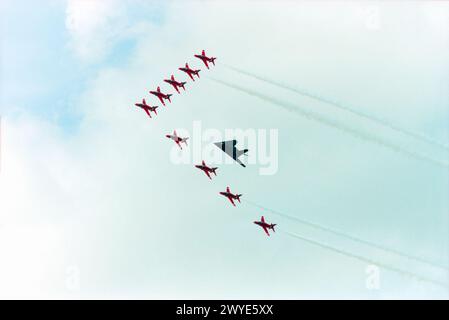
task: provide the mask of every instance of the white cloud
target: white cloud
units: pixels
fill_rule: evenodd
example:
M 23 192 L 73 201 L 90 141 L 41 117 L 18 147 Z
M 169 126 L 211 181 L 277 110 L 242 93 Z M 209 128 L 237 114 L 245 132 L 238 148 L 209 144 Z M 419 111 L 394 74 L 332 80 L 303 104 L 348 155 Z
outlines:
M 55 289 L 63 286 L 57 283 L 58 278 L 62 276 L 65 254 L 63 230 L 56 223 L 35 223 L 31 224 L 24 223 L 20 224 L 10 224 L 0 227 L 0 250 L 3 263 L 0 266 L 0 298 L 7 299 L 15 298 L 20 299 L 26 298 L 38 299 L 56 297 L 55 293 Z
M 70 45 L 78 57 L 84 61 L 97 61 L 104 57 L 114 44 L 123 36 L 124 30 L 128 23 L 125 1 L 113 0 L 98 1 L 94 0 L 69 0 L 67 4 L 66 15 L 66 25 L 71 37 Z
M 79 266 L 81 273 L 81 294 L 102 296 L 109 290 L 158 298 L 206 297 L 229 298 L 236 292 L 235 287 L 247 283 L 238 290 L 241 297 L 299 297 L 322 296 L 320 289 L 334 288 L 335 292 L 325 293 L 334 296 L 345 286 L 347 297 L 365 296 L 364 279 L 353 278 L 352 274 L 365 271 L 360 265 L 278 236 L 261 244 L 260 233 L 249 222 L 261 213 L 247 207 L 229 208 L 215 194 L 228 183 L 237 184 L 246 197 L 261 198 L 310 218 L 363 233 L 367 220 L 371 233 L 385 228 L 384 240 L 391 240 L 391 233 L 415 237 L 415 232 L 392 229 L 390 220 L 399 221 L 398 213 L 385 224 L 376 218 L 379 212 L 387 216 L 391 204 L 401 212 L 404 198 L 396 199 L 388 194 L 395 186 L 379 191 L 382 180 L 378 173 L 388 169 L 393 183 L 408 175 L 407 167 L 426 176 L 426 165 L 401 165 L 403 159 L 319 125 L 305 121 L 265 103 L 218 86 L 204 78 L 208 73 L 253 86 L 260 85 L 244 77 L 227 72 L 220 64 L 208 72 L 203 68 L 201 80 L 187 85 L 187 92 L 174 96 L 173 101 L 152 120 L 132 106 L 186 61 L 199 66 L 191 55 L 203 48 L 218 56 L 218 61 L 236 63 L 286 81 L 308 83 L 314 87 L 334 88 L 336 69 L 341 77 L 344 67 L 335 64 L 335 57 L 343 57 L 354 45 L 348 31 L 358 40 L 363 33 L 355 25 L 360 22 L 358 15 L 340 24 L 340 18 L 352 17 L 351 12 L 329 10 L 323 17 L 319 8 L 304 3 L 305 8 L 262 5 L 256 9 L 250 5 L 228 6 L 222 3 L 175 3 L 164 26 L 139 25 L 137 47 L 128 66 L 100 70 L 78 101 L 77 109 L 84 116 L 78 133 L 70 138 L 45 120 L 23 116 L 3 121 L 3 165 L 0 177 L 0 215 L 3 225 L 1 250 L 8 259 L 1 265 L 0 292 L 7 297 L 16 283 L 20 284 L 14 294 L 34 290 L 43 283 L 52 283 L 43 291 L 65 294 L 64 279 L 50 274 L 45 269 L 61 274 L 71 265 Z M 252 176 L 250 167 L 245 173 L 224 167 L 213 184 L 188 166 L 174 166 L 168 162 L 171 144 L 162 137 L 164 133 L 178 127 L 185 127 L 198 118 L 209 127 L 280 127 L 281 146 L 280 175 L 268 179 Z M 119 38 L 129 31 L 125 5 L 118 1 L 68 1 L 67 27 L 71 35 L 71 46 L 85 62 L 102 58 Z M 275 88 L 260 86 L 260 90 L 300 103 L 305 101 Z M 419 178 L 400 188 L 422 191 Z M 31 264 L 37 264 L 37 271 L 24 278 L 23 274 Z M 260 278 L 275 279 L 269 293 Z M 422 222 L 412 207 L 404 213 Z M 363 62 L 344 60 L 343 65 L 363 66 Z M 375 199 L 372 210 L 361 203 Z M 335 265 L 339 275 L 330 273 L 329 265 Z M 343 44 L 331 43 L 331 36 L 339 38 Z M 297 180 L 291 179 L 293 173 L 301 177 Z M 352 91 L 342 88 L 341 95 Z M 410 280 L 397 277 L 400 283 Z M 14 273 L 15 264 L 22 266 Z M 418 109 L 417 115 L 428 110 Z M 386 108 L 373 110 L 383 113 Z

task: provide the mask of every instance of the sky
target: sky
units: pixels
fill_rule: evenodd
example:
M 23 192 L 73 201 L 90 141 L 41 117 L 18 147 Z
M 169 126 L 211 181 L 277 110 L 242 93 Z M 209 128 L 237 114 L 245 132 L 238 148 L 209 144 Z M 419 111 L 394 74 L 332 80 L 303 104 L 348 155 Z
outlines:
M 1 136 L 0 199 L 0 298 L 249 299 L 447 299 L 449 278 L 449 178 L 448 174 L 449 100 L 449 4 L 444 2 L 324 2 L 140 1 L 48 0 L 42 1 L 0 1 L 0 96 Z M 239 138 L 239 148 L 249 147 L 249 159 L 259 160 L 245 169 L 235 164 L 214 163 L 213 144 L 226 130 L 275 131 L 277 139 L 264 150 L 275 154 L 276 165 L 272 174 L 261 174 L 263 146 Z M 165 108 L 147 92 L 160 86 L 163 92 L 174 90 L 162 81 L 172 75 L 186 83 L 186 91 L 175 95 Z M 194 167 L 198 147 L 205 151 L 199 156 L 219 168 L 212 182 Z M 234 207 L 217 194 L 228 186 L 242 195 L 242 203 Z M 182 152 L 164 136 L 174 130 L 191 138 Z M 152 119 L 133 105 L 143 98 L 161 107 Z M 269 238 L 252 222 L 263 216 L 278 227 Z M 218 60 L 208 71 L 193 55 L 203 49 Z M 199 79 L 192 81 L 177 69 L 186 63 L 201 70 Z M 430 264 L 393 254 L 391 250 L 419 257 Z M 200 124 L 203 138 L 193 134 Z M 186 157 L 187 163 L 176 164 L 178 157 Z

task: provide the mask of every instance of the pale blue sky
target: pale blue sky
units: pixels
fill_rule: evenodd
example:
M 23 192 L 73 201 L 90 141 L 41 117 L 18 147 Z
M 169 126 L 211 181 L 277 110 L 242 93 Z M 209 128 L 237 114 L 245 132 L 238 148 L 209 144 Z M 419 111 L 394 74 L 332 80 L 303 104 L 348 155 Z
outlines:
M 31 1 L 3 1 L 1 5 L 1 40 L 0 107 L 2 118 L 2 170 L 0 174 L 0 251 L 5 261 L 0 268 L 0 297 L 246 298 L 448 298 L 446 289 L 381 268 L 381 289 L 369 291 L 365 285 L 367 264 L 285 235 L 283 229 L 363 257 L 448 283 L 446 272 L 311 228 L 243 203 L 235 209 L 217 194 L 228 185 L 257 204 L 448 266 L 448 169 L 356 137 L 336 127 L 341 127 L 448 163 L 448 150 L 409 137 L 313 100 L 226 69 L 224 63 L 319 94 L 446 144 L 448 133 L 449 5 L 442 3 L 405 2 L 388 4 L 343 2 L 338 4 L 298 2 L 251 4 L 229 2 L 49 1 L 37 5 Z M 272 176 L 259 176 L 257 165 L 243 169 L 235 165 L 220 166 L 218 177 L 211 182 L 191 165 L 175 165 L 168 161 L 172 145 L 162 136 L 176 128 L 191 130 L 193 121 L 201 120 L 204 128 L 278 129 L 279 135 L 279 172 Z M 170 90 L 161 80 L 173 74 L 184 82 L 187 78 L 176 70 L 186 62 L 202 69 L 200 81 L 186 83 L 187 93 L 173 96 L 173 102 L 152 120 L 131 105 L 142 98 L 158 103 L 146 93 L 157 86 Z M 311 120 L 274 104 L 210 81 L 209 76 L 288 102 L 324 121 Z M 279 232 L 268 238 L 251 222 L 262 215 L 279 225 Z M 219 58 L 217 66 L 208 71 L 192 57 L 202 49 Z M 67 286 L 73 267 L 79 271 L 79 289 Z

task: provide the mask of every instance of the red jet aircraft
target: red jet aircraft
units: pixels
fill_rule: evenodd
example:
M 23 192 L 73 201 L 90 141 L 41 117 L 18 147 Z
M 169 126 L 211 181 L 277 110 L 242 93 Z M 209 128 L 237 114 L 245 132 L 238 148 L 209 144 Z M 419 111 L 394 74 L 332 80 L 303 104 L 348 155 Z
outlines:
M 242 194 L 235 194 L 231 193 L 230 189 L 231 188 L 227 187 L 226 192 L 222 192 L 218 193 L 228 198 L 234 207 L 235 205 L 234 200 L 238 200 L 240 204 L 240 196 L 241 198 Z
M 195 81 L 193 75 L 199 76 L 197 77 L 200 78 L 199 74 L 200 70 L 199 69 L 197 70 L 191 69 L 188 64 L 187 62 L 184 67 L 177 68 L 180 70 L 188 74 L 190 78 L 194 81 Z
M 274 231 L 272 232 L 275 232 L 274 226 L 275 228 L 276 224 L 269 224 L 265 222 L 264 217 L 263 215 L 261 218 L 261 221 L 254 221 L 254 223 L 258 225 L 264 229 L 265 232 L 269 237 L 270 235 L 268 230 L 270 229 Z
M 172 140 L 182 149 L 181 143 L 184 142 L 187 147 L 187 141 L 188 137 L 184 138 L 179 137 L 176 132 L 176 130 L 174 130 L 173 135 L 166 135 L 166 137 Z
M 164 99 L 165 99 L 171 102 L 170 97 L 173 95 L 171 94 L 165 94 L 160 91 L 160 87 L 157 87 L 157 91 L 150 91 L 150 93 L 158 97 L 162 104 L 165 106 L 165 104 Z
M 185 92 L 185 87 L 183 86 L 187 83 L 185 82 L 180 82 L 176 81 L 173 75 L 172 74 L 170 79 L 164 79 L 164 82 L 166 82 L 173 86 L 174 88 L 178 93 L 179 94 L 180 92 L 178 88 L 179 87 L 183 88 Z
M 210 173 L 214 173 L 216 177 L 216 170 L 219 168 L 215 167 L 209 167 L 206 165 L 204 159 L 202 162 L 202 165 L 195 165 L 195 167 L 205 172 L 205 174 L 210 178 L 208 179 L 212 179 L 210 175 Z
M 207 57 L 205 54 L 205 50 L 202 50 L 202 51 L 201 55 L 193 55 L 196 57 L 202 60 L 206 66 L 208 70 L 209 68 L 208 62 L 211 62 L 214 66 L 215 64 L 216 57 Z
M 157 111 L 155 110 L 159 107 L 157 106 L 151 106 L 147 105 L 145 99 L 144 100 L 143 98 L 142 103 L 135 103 L 135 106 L 142 108 L 147 114 L 150 118 L 152 118 L 150 113 L 151 111 L 155 113 L 157 116 Z

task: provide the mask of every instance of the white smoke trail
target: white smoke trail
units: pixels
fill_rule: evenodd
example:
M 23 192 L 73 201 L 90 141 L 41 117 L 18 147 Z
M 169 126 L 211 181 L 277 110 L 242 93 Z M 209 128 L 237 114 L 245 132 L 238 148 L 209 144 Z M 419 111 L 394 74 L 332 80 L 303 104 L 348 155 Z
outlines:
M 421 281 L 425 281 L 444 288 L 446 289 L 448 288 L 448 284 L 444 282 L 425 277 L 410 271 L 404 270 L 388 264 L 380 263 L 371 259 L 348 252 L 334 247 L 299 235 L 291 232 L 287 231 L 280 230 L 281 232 L 290 236 L 301 240 L 314 245 L 340 254 L 351 258 L 359 260 L 363 262 L 375 265 L 401 274 L 412 278 Z
M 289 111 L 312 120 L 340 130 L 360 139 L 372 142 L 397 152 L 419 160 L 423 160 L 436 165 L 442 166 L 447 168 L 449 166 L 446 162 L 431 158 L 431 157 L 417 153 L 383 140 L 377 137 L 361 132 L 349 127 L 333 121 L 315 113 L 303 110 L 302 108 L 289 102 L 280 100 L 255 91 L 250 89 L 246 88 L 217 79 L 209 77 L 208 78 L 220 84 L 237 90 L 279 106 Z
M 344 105 L 338 102 L 321 96 L 315 93 L 312 93 L 306 90 L 295 87 L 263 77 L 259 75 L 240 69 L 236 67 L 221 63 L 221 64 L 229 69 L 239 73 L 270 84 L 316 100 L 340 109 L 360 117 L 389 128 L 393 130 L 422 141 L 448 150 L 449 149 L 449 145 L 440 142 L 430 138 L 425 135 L 406 129 L 400 127 L 385 120 L 362 112 Z
M 272 213 L 286 218 L 314 228 L 326 232 L 339 236 L 346 239 L 390 253 L 399 256 L 412 260 L 427 264 L 436 268 L 441 269 L 448 271 L 449 267 L 428 260 L 424 258 L 409 254 L 381 245 L 368 241 L 362 239 L 342 232 L 335 229 L 312 222 L 293 216 L 265 207 L 247 199 L 241 201 L 252 206 Z

